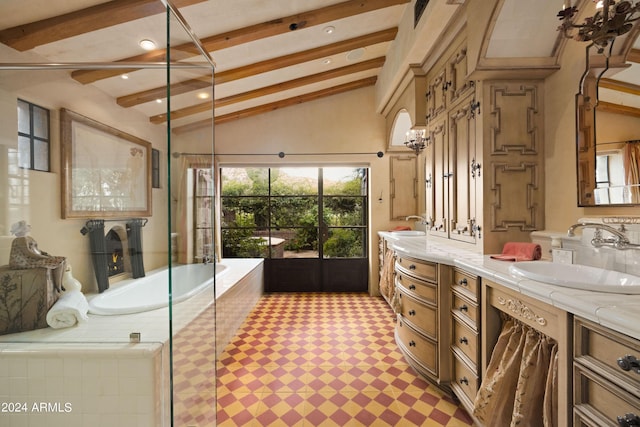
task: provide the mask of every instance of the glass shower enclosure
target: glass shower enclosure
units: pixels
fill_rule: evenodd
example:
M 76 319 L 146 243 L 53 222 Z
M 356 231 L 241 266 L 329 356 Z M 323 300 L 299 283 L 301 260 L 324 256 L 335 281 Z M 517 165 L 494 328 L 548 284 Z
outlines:
M 0 401 L 7 404 L 0 415 L 1 425 L 134 426 L 215 425 L 215 261 L 184 257 L 185 242 L 205 242 L 212 257 L 216 240 L 213 209 L 199 222 L 211 225 L 205 231 L 184 225 L 187 204 L 188 166 L 176 153 L 195 150 L 200 154 L 198 168 L 213 177 L 213 153 L 213 135 L 214 63 L 178 9 L 167 1 L 148 2 L 143 14 L 120 23 L 117 36 L 94 27 L 91 31 L 26 49 L 0 44 L 0 335 Z M 194 124 L 176 112 L 193 103 L 194 96 L 201 105 L 197 143 L 190 134 Z M 142 35 L 157 46 L 145 53 L 138 44 Z M 213 180 L 197 188 L 200 195 L 213 195 Z

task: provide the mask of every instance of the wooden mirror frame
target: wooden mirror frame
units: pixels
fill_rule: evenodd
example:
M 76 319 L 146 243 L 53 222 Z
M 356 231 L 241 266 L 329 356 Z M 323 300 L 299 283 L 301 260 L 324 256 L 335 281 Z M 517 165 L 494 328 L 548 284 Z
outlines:
M 63 219 L 72 218 L 98 218 L 147 217 L 152 215 L 151 182 L 152 165 L 151 160 L 151 143 L 66 109 L 60 109 L 61 153 L 61 214 Z

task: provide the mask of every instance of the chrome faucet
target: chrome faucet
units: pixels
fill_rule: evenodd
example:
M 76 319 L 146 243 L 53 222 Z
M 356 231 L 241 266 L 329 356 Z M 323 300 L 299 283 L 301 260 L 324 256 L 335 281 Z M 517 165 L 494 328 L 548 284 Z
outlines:
M 202 256 L 196 256 L 195 259 L 202 260 L 203 265 L 204 264 L 208 264 L 211 263 L 212 259 L 210 255 L 206 254 Z
M 430 221 L 423 216 L 417 215 L 410 215 L 405 218 L 405 221 L 409 221 L 411 219 L 415 219 L 419 220 L 421 224 L 425 225 L 429 225 L 430 223 Z
M 582 223 L 577 223 L 570 226 L 567 232 L 567 236 L 575 236 L 574 231 L 579 228 L 591 228 L 595 229 L 593 237 L 591 241 L 592 246 L 597 248 L 605 246 L 611 247 L 622 250 L 636 248 L 640 248 L 640 245 L 631 243 L 628 238 L 623 232 L 608 225 L 599 223 L 581 222 Z M 601 231 L 606 231 L 612 235 L 612 237 L 604 238 Z

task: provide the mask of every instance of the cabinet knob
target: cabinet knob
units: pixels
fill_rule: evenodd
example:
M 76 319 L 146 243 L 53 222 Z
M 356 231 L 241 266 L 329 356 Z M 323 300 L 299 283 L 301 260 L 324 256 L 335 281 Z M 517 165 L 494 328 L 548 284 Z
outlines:
M 413 264 L 412 263 L 409 267 L 410 270 L 415 270 L 416 268 L 417 267 Z
M 617 359 L 617 363 L 620 368 L 625 371 L 633 371 L 638 374 L 640 374 L 640 363 L 636 357 L 631 355 L 627 355 Z
M 459 340 L 460 344 L 463 344 L 468 345 L 468 339 L 465 337 L 461 337 Z
M 459 383 L 461 384 L 468 385 L 469 383 L 468 379 L 465 377 L 463 377 L 459 379 Z
M 409 290 L 415 290 L 416 288 L 416 286 L 412 284 L 412 285 L 409 286 Z
M 415 316 L 416 313 L 415 310 L 410 310 L 408 313 L 409 316 Z
M 409 342 L 409 346 L 412 347 L 416 347 L 416 343 L 412 340 Z
M 618 425 L 623 427 L 640 426 L 640 417 L 632 413 L 628 413 L 623 416 L 619 416 L 617 417 Z
M 468 282 L 467 282 L 466 278 L 465 278 L 458 280 L 458 284 L 462 286 L 468 286 Z
M 468 307 L 467 305 L 463 305 L 459 307 L 459 310 L 464 312 L 468 312 Z

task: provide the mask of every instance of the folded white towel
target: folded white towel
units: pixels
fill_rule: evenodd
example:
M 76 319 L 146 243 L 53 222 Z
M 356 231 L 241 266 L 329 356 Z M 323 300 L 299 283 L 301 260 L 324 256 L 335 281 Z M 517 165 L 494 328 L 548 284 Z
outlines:
M 76 323 L 88 320 L 87 311 L 88 313 L 88 301 L 82 292 L 78 291 L 70 291 L 64 293 L 54 304 L 48 312 L 46 317 L 47 323 L 51 328 L 58 329 L 74 326 Z

